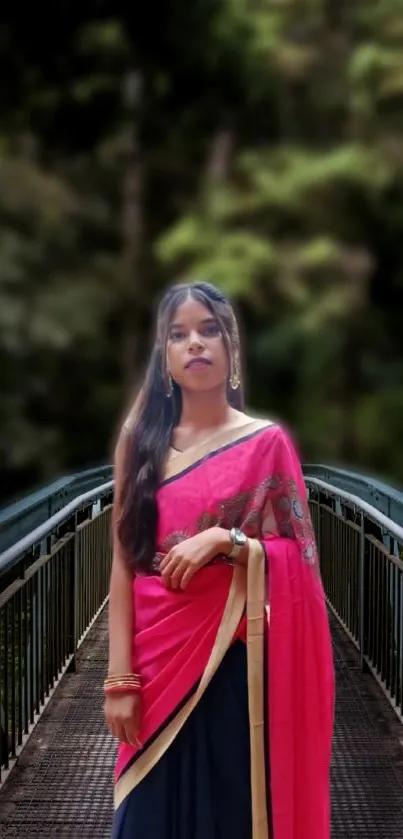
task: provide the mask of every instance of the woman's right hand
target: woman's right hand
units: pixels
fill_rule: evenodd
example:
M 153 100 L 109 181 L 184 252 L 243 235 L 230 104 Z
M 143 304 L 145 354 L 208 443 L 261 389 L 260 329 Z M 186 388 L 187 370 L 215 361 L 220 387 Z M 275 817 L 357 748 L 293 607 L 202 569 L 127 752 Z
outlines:
M 137 694 L 130 692 L 106 696 L 104 706 L 104 714 L 107 725 L 113 736 L 117 738 L 120 742 L 124 742 L 138 748 L 142 745 L 138 739 L 141 721 L 141 697 Z

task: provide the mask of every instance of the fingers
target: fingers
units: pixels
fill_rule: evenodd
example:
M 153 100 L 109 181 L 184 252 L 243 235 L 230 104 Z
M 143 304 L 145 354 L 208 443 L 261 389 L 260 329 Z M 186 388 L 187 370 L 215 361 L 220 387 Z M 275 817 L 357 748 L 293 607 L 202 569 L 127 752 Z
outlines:
M 182 559 L 174 566 L 170 575 L 169 582 L 171 588 L 175 590 L 181 587 L 181 581 L 183 576 L 186 572 L 189 566 L 188 562 Z
M 163 572 L 174 557 L 173 551 L 176 549 L 174 548 L 169 551 L 161 561 L 160 565 L 160 569 L 161 573 Z
M 138 736 L 140 727 L 138 712 L 130 715 L 123 712 L 117 715 L 108 713 L 104 713 L 106 723 L 113 737 L 114 737 L 120 742 L 126 743 L 134 747 L 141 748 L 142 744 Z
M 138 738 L 138 726 L 132 720 L 124 726 L 124 729 L 126 740 L 131 746 L 135 747 L 139 747 L 141 746 L 140 742 Z
M 195 566 L 188 566 L 184 572 L 180 582 L 180 586 L 181 590 L 185 590 L 195 573 L 197 569 Z
M 113 737 L 122 742 L 127 742 L 124 727 L 122 723 L 118 720 L 112 719 L 106 717 L 106 722 L 109 729 Z
M 184 590 L 202 563 L 196 562 L 177 555 L 172 555 L 169 561 L 161 572 L 162 580 L 166 587 L 175 590 L 179 589 Z
M 180 585 L 180 580 L 188 565 L 188 561 L 181 556 L 172 552 L 169 553 L 170 558 L 163 568 L 161 565 L 161 574 L 163 582 L 168 588 L 177 589 Z
M 128 743 L 124 724 L 120 722 L 116 722 L 114 725 L 115 735 L 119 742 L 123 742 Z
M 126 743 L 134 747 L 139 748 L 143 745 L 138 736 L 138 726 L 134 724 L 132 720 L 126 724 L 119 721 L 114 721 L 109 723 L 106 719 L 109 730 L 114 737 L 120 742 Z
M 197 570 L 208 561 L 208 557 L 203 551 L 200 546 L 197 547 L 195 540 L 199 537 L 191 537 L 172 548 L 161 561 L 160 566 L 160 570 L 162 581 L 167 588 L 174 590 L 184 590 Z
M 171 558 L 168 564 L 166 564 L 164 568 L 160 567 L 162 579 L 165 582 L 169 581 L 173 572 L 177 565 L 178 560 L 175 558 Z

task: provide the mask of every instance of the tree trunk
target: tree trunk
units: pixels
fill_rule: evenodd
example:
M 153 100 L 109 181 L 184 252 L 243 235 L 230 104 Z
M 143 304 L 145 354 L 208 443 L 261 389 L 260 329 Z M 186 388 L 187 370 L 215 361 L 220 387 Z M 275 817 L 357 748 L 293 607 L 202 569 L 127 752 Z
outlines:
M 212 140 L 207 161 L 206 170 L 206 179 L 208 184 L 224 182 L 227 177 L 233 148 L 233 132 L 228 128 L 220 128 L 216 133 Z
M 140 148 L 139 128 L 142 99 L 142 74 L 137 70 L 133 69 L 128 71 L 124 79 L 123 101 L 126 118 L 126 125 L 124 131 L 124 163 L 122 209 L 122 234 L 123 248 L 122 261 L 123 287 L 125 291 L 122 330 L 122 375 L 125 389 L 132 389 L 135 377 L 135 369 L 138 362 L 138 345 L 137 328 L 140 318 L 142 277 L 141 276 L 141 257 L 143 237 L 142 194 L 143 181 Z

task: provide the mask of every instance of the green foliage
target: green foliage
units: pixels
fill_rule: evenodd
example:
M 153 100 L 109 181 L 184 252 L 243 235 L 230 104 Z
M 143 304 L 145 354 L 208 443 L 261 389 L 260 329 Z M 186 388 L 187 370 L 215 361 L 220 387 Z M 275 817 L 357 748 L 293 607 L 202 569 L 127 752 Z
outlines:
M 244 327 L 250 404 L 292 423 L 307 459 L 351 462 L 403 481 L 403 449 L 400 432 L 403 357 L 401 348 L 403 185 L 403 33 L 401 0 L 310 2 L 251 0 L 196 0 L 191 4 L 178 0 L 162 11 L 157 25 L 133 25 L 122 6 L 88 0 L 80 10 L 60 10 L 60 26 L 51 39 L 35 40 L 18 19 L 2 27 L 1 40 L 5 79 L 1 98 L 0 175 L 0 436 L 6 497 L 73 467 L 106 459 L 130 380 L 136 380 L 148 351 L 149 309 L 156 294 L 173 278 L 203 276 L 217 283 L 236 299 Z

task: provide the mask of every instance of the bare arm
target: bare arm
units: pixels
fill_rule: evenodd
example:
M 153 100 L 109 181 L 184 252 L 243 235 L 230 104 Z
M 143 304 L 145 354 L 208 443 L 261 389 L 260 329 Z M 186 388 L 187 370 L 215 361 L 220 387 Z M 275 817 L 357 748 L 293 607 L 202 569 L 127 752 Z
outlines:
M 133 581 L 133 576 L 128 565 L 127 558 L 118 536 L 118 522 L 120 514 L 119 500 L 123 478 L 123 468 L 125 453 L 125 435 L 123 434 L 117 444 L 115 456 L 115 495 L 112 522 L 113 542 L 113 556 L 110 583 L 109 618 L 109 664 L 108 671 L 109 675 L 118 675 L 132 673 L 132 643 L 134 618 L 132 589 Z

